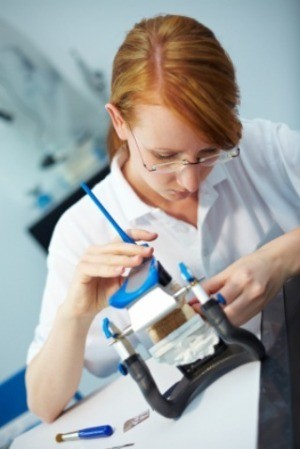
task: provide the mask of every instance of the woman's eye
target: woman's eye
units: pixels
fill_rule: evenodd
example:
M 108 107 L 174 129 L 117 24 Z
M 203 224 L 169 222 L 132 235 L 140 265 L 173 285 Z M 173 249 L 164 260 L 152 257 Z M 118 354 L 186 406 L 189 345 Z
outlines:
M 162 160 L 168 160 L 176 158 L 176 155 L 174 154 L 166 154 L 154 153 L 154 155 L 157 159 Z
M 199 154 L 198 159 L 208 158 L 211 157 L 215 156 L 220 152 L 216 149 L 213 149 L 209 150 L 203 151 Z

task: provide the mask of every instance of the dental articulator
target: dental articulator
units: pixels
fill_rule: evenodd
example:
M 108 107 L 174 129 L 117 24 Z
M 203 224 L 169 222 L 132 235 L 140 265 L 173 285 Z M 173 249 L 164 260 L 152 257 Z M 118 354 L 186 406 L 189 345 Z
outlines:
M 200 283 L 183 263 L 178 263 L 184 282 L 182 286 L 178 285 L 155 257 L 147 258 L 139 267 L 132 269 L 120 288 L 109 298 L 109 305 L 118 309 L 127 308 L 131 325 L 124 329 L 120 329 L 106 317 L 103 322 L 103 331 L 109 342 L 117 351 L 121 360 L 119 367 L 122 374 L 130 374 L 137 384 L 149 405 L 160 414 L 169 418 L 178 418 L 192 399 L 221 376 L 240 365 L 253 361 L 262 360 L 265 356 L 264 346 L 256 336 L 247 330 L 234 326 L 228 319 L 217 299 L 207 295 Z M 145 329 L 154 344 L 150 349 L 150 355 L 159 361 L 176 367 L 182 374 L 182 378 L 165 392 L 161 393 L 145 361 L 132 345 L 128 338 L 131 334 Z M 125 242 L 136 244 L 134 240 L 122 230 L 86 184 L 82 183 L 82 187 L 113 226 Z M 195 312 L 185 298 L 190 291 L 200 303 L 204 318 Z

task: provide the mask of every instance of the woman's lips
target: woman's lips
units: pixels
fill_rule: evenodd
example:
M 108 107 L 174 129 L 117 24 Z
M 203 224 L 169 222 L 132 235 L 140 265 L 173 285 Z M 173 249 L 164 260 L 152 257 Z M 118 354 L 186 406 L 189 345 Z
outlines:
M 169 189 L 169 193 L 173 196 L 179 197 L 181 198 L 185 198 L 191 195 L 191 192 L 187 191 L 170 190 Z

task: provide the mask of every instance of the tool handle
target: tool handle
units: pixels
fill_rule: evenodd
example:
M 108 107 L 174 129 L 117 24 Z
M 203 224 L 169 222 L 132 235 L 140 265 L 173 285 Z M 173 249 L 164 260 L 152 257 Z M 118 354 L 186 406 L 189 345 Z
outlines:
M 79 438 L 84 439 L 88 439 L 111 436 L 113 433 L 113 428 L 109 425 L 101 425 L 103 426 L 99 426 L 88 428 L 82 429 L 78 432 Z
M 83 189 L 88 195 L 103 214 L 112 225 L 124 242 L 128 243 L 132 243 L 135 244 L 136 242 L 122 229 L 110 214 L 100 201 L 83 181 L 81 184 L 82 189 Z

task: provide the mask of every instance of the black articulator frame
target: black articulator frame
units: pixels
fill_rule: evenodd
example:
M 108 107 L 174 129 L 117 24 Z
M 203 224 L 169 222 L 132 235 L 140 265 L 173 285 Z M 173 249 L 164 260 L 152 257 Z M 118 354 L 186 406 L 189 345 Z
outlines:
M 233 326 L 223 311 L 223 309 L 215 299 L 211 298 L 202 307 L 203 312 L 208 322 L 216 331 L 220 337 L 220 341 L 215 347 L 215 353 L 202 359 L 190 364 L 176 367 L 182 372 L 183 377 L 163 394 L 159 390 L 154 380 L 148 367 L 140 355 L 136 354 L 132 355 L 123 362 L 131 376 L 136 382 L 145 398 L 152 408 L 162 415 L 168 418 L 178 418 L 182 413 L 190 401 L 207 387 L 224 374 L 241 365 L 256 360 L 262 360 L 265 356 L 265 350 L 263 345 L 259 339 L 252 333 L 244 329 Z

